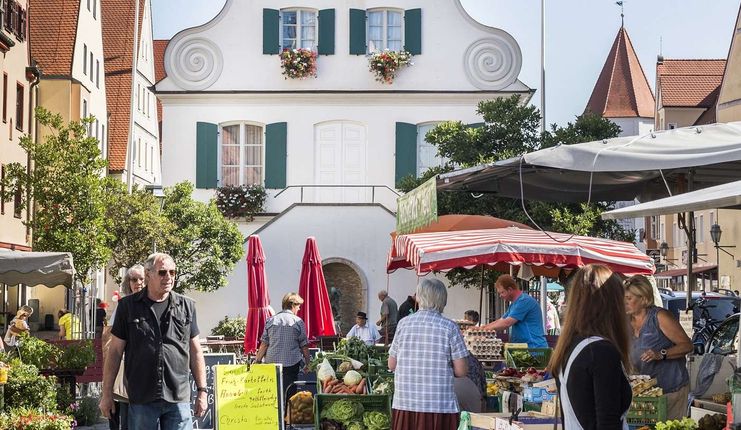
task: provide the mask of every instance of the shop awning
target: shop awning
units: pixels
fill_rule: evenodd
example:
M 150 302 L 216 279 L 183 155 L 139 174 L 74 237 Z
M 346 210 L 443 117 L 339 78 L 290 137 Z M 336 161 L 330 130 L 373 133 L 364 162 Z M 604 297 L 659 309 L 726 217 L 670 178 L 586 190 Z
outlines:
M 660 278 L 668 278 L 680 276 L 685 276 L 689 273 L 687 268 L 679 268 L 655 273 L 653 277 Z M 702 266 L 693 266 L 692 272 L 695 274 L 718 270 L 717 269 L 717 265 L 704 265 Z
M 50 287 L 61 285 L 71 288 L 75 271 L 71 254 L 60 252 L 36 252 L 2 251 L 0 255 L 0 284 L 15 285 L 22 284 L 33 287 L 39 285 Z
M 639 250 L 632 244 L 607 239 L 522 229 L 512 227 L 506 228 L 409 234 L 399 236 L 393 241 L 387 266 L 387 271 L 391 272 L 399 268 L 414 269 L 420 275 L 435 271 L 447 271 L 457 267 L 470 268 L 482 264 L 494 266 L 504 265 L 527 266 L 534 268 L 562 268 L 573 269 L 592 263 L 600 263 L 609 266 L 614 271 L 628 275 L 637 274 L 652 274 L 655 270 L 652 258 Z

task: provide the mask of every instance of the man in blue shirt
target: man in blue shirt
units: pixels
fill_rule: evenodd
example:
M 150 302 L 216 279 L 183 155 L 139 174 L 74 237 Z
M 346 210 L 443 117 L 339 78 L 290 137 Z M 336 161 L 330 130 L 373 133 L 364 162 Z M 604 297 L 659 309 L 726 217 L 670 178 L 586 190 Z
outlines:
M 510 327 L 510 342 L 517 343 L 527 343 L 529 348 L 548 348 L 544 333 L 542 312 L 537 301 L 528 295 L 523 293 L 511 275 L 502 275 L 496 280 L 495 287 L 498 294 L 503 300 L 511 302 L 510 307 L 501 318 L 483 326 L 485 328 L 501 331 Z

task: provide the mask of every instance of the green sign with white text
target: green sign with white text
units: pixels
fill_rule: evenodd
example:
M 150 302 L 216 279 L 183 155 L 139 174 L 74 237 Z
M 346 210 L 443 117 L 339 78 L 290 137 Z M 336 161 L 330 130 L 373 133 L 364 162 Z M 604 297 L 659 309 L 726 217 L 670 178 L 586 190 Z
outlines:
M 397 234 L 404 234 L 409 233 L 420 227 L 430 224 L 438 219 L 437 208 L 436 177 L 433 177 L 418 187 L 402 196 L 397 199 L 397 219 L 396 230 Z

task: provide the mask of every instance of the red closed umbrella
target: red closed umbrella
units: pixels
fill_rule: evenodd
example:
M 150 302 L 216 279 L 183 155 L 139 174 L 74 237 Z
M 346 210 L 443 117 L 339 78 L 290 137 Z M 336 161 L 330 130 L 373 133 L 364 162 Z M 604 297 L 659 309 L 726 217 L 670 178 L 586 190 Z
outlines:
M 302 261 L 302 267 L 299 286 L 299 295 L 305 300 L 297 315 L 305 322 L 308 339 L 312 342 L 319 336 L 331 336 L 336 335 L 334 321 L 323 271 L 321 257 L 314 237 L 309 237 L 306 242 L 305 251 Z
M 248 307 L 245 336 L 244 345 L 244 350 L 245 354 L 252 353 L 256 350 L 267 319 L 273 316 L 273 312 L 269 305 L 270 301 L 265 274 L 264 261 L 265 263 L 265 257 L 259 236 L 252 235 L 248 237 L 247 266 L 248 294 Z

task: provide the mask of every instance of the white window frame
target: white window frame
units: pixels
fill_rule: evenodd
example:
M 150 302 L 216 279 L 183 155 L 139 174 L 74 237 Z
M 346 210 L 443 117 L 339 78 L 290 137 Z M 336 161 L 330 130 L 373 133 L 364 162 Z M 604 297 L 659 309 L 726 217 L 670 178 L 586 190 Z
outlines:
M 432 125 L 434 129 L 434 127 L 440 124 L 445 121 L 430 121 L 427 122 L 416 124 L 417 129 L 416 150 L 416 156 L 415 177 L 419 178 L 427 169 L 420 171 L 420 156 L 421 142 L 429 143 L 424 140 L 424 137 L 420 131 L 424 127 Z M 439 162 L 438 166 L 444 166 L 449 160 L 436 154 L 435 158 Z M 432 167 L 436 166 L 428 166 L 428 168 Z
M 393 8 L 374 8 L 366 10 L 366 41 L 367 53 L 370 54 L 388 49 L 388 18 L 389 12 L 399 13 L 401 17 L 401 28 L 400 51 L 404 49 L 405 37 L 405 19 L 404 21 L 405 12 L 403 9 Z M 383 46 L 375 49 L 371 49 L 370 30 L 370 13 L 383 12 L 383 28 L 382 32 L 383 40 Z
M 309 8 L 288 8 L 280 10 L 279 26 L 280 44 L 281 49 L 291 49 L 284 44 L 284 13 L 292 12 L 296 12 L 296 48 L 301 48 L 303 44 L 302 35 L 302 22 L 301 15 L 305 13 L 309 13 L 314 15 L 315 25 L 314 39 L 311 49 L 312 51 L 316 52 L 318 47 L 319 25 L 318 10 Z
M 266 124 L 253 121 L 230 121 L 219 124 L 218 142 L 217 173 L 217 180 L 218 186 L 225 186 L 222 179 L 223 162 L 222 164 L 223 127 L 239 125 L 239 180 L 237 185 L 252 185 L 246 184 L 244 179 L 245 167 L 261 167 L 261 176 L 259 181 L 256 185 L 264 186 L 265 181 L 266 161 Z M 261 142 L 262 149 L 261 154 L 261 165 L 245 165 L 244 160 L 245 154 L 246 126 L 253 126 L 261 128 L 262 141 Z

